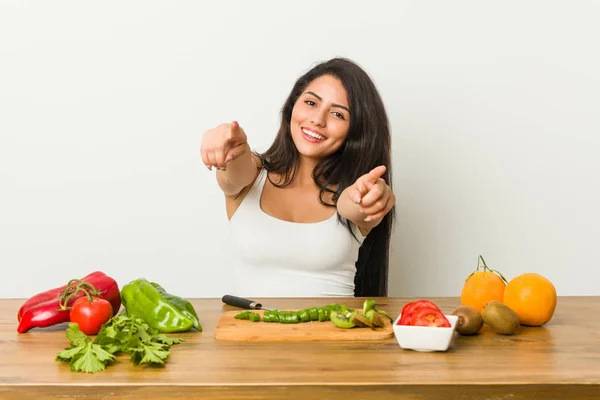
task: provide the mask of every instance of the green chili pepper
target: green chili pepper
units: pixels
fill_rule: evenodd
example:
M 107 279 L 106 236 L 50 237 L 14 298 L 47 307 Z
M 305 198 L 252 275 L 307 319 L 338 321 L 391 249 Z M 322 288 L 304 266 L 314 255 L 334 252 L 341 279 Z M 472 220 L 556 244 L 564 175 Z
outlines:
M 298 317 L 298 313 L 293 311 L 287 311 L 283 313 L 283 316 L 280 312 L 279 322 L 282 323 L 299 323 L 300 321 Z
M 239 319 L 249 320 L 253 322 L 257 322 L 260 321 L 260 314 L 250 311 L 245 311 L 237 314 L 234 318 Z
M 273 310 L 272 315 L 272 322 L 276 322 L 276 323 L 280 322 L 280 315 L 278 310 Z
M 318 308 L 318 321 L 321 322 L 328 320 L 325 317 L 325 310 L 324 312 L 323 308 Z
M 346 311 L 341 308 L 346 307 L 345 305 L 335 304 L 336 303 L 325 306 L 325 307 L 329 309 L 330 313 L 332 312 L 330 311 L 340 312 L 344 312 Z
M 164 291 L 160 291 L 147 280 L 142 277 L 125 285 L 122 289 L 120 294 L 122 303 L 127 310 L 128 315 L 140 317 L 150 326 L 160 332 L 181 332 L 189 330 L 193 327 L 195 322 L 188 316 L 190 311 L 182 306 L 181 302 L 173 301 L 173 297 L 167 298 L 163 295 Z
M 378 310 L 375 306 L 375 300 L 366 299 L 363 305 L 361 312 L 348 307 L 344 304 L 331 304 L 324 306 L 316 307 L 312 307 L 296 311 L 265 310 L 263 314 L 262 321 L 270 323 L 280 323 L 291 324 L 315 321 L 321 322 L 333 320 L 332 314 L 343 315 L 352 315 L 359 312 L 362 315 L 366 314 L 365 320 L 371 324 L 382 326 L 383 324 L 375 313 L 383 315 L 390 318 L 384 311 Z M 249 311 L 244 311 L 236 315 L 235 318 L 242 319 L 247 319 L 253 321 L 260 321 L 260 314 Z
M 269 310 L 267 311 L 265 311 L 263 315 L 263 321 L 266 322 L 279 322 L 278 310 Z
M 298 312 L 299 317 L 302 323 L 303 322 L 308 322 L 310 321 L 310 317 L 309 313 L 307 309 L 303 309 Z
M 260 314 L 256 313 L 257 312 L 252 312 L 250 315 L 249 321 L 256 322 L 260 321 Z
M 263 314 L 263 321 L 266 322 L 271 322 L 270 312 L 269 311 L 265 311 Z
M 249 319 L 249 316 L 250 312 L 248 311 L 243 311 L 245 312 L 241 312 L 234 316 L 236 317 L 233 318 L 238 319 Z
M 192 304 L 187 300 L 177 296 L 171 294 L 166 292 L 162 286 L 155 282 L 151 282 L 151 285 L 154 286 L 161 295 L 165 299 L 170 303 L 177 308 L 193 322 L 193 326 L 199 331 L 203 331 L 200 323 L 199 318 Z

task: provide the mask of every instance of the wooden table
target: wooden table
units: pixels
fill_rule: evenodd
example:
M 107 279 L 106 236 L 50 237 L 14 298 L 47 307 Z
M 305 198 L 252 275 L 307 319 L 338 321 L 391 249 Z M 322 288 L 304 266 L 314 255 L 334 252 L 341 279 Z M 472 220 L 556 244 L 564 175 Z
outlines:
M 213 399 L 222 398 L 245 399 L 342 399 L 353 398 L 376 399 L 433 399 L 446 398 L 469 399 L 600 399 L 600 297 L 561 297 L 554 318 L 543 328 L 526 328 L 516 336 L 497 335 L 485 327 L 479 335 L 471 337 L 457 335 L 448 352 L 424 353 L 401 349 L 394 338 L 376 342 L 248 343 L 215 341 L 214 331 L 222 311 L 234 309 L 222 304 L 220 299 L 192 299 L 205 330 L 175 335 L 184 338 L 187 342 L 173 347 L 166 367 L 134 367 L 126 356 L 118 358 L 118 362 L 97 374 L 72 373 L 66 363 L 54 361 L 56 353 L 68 345 L 64 332 L 66 325 L 34 330 L 24 334 L 17 334 L 16 313 L 23 300 L 0 300 L 0 399 L 51 399 L 74 397 L 88 399 Z M 333 299 L 262 299 L 264 304 L 282 309 L 329 304 Z M 376 303 L 395 317 L 406 302 L 414 299 L 380 298 Z M 459 303 L 458 298 L 433 298 L 444 312 L 450 313 Z M 363 299 L 335 299 L 358 308 Z

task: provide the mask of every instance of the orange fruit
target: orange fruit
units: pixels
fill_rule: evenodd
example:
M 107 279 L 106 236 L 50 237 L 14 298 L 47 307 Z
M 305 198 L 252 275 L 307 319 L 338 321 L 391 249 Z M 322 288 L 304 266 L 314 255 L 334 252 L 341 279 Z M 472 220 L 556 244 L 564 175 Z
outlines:
M 481 312 L 486 303 L 492 300 L 503 302 L 505 289 L 506 285 L 506 281 L 500 273 L 494 270 L 489 269 L 480 255 L 479 257 L 483 262 L 483 270 L 480 270 L 479 262 L 476 270 L 466 279 L 461 292 L 461 305 L 471 306 Z
M 551 281 L 539 274 L 535 273 L 525 273 L 513 279 L 507 284 L 504 295 L 504 303 L 516 312 L 522 325 L 535 326 L 542 326 L 552 319 L 556 306 L 557 300 L 557 296 L 555 288 Z

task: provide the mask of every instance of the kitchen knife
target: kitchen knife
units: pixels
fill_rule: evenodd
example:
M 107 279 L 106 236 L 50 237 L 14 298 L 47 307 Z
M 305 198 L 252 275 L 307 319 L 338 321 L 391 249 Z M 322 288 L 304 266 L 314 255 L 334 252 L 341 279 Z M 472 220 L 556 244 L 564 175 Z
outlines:
M 245 309 L 264 310 L 272 310 L 269 308 L 263 307 L 261 303 L 252 300 L 239 297 L 231 295 L 224 295 L 222 298 L 223 303 L 236 307 Z

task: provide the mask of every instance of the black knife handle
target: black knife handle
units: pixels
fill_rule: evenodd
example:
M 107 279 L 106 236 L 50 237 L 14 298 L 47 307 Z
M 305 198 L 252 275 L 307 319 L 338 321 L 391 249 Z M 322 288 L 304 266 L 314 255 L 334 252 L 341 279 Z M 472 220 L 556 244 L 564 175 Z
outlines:
M 262 309 L 262 304 L 249 299 L 239 297 L 230 295 L 224 295 L 222 298 L 223 303 L 236 307 L 247 309 Z

